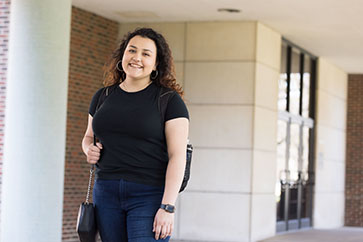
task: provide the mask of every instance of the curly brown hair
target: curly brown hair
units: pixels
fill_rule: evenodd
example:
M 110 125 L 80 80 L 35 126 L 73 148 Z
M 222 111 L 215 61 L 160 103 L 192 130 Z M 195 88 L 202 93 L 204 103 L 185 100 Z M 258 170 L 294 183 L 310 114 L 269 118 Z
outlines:
M 161 34 L 150 28 L 137 28 L 132 32 L 128 32 L 123 38 L 118 48 L 114 51 L 109 59 L 105 64 L 103 69 L 104 71 L 104 78 L 103 82 L 104 86 L 110 86 L 115 84 L 120 83 L 125 80 L 125 74 L 116 68 L 117 63 L 122 60 L 123 55 L 126 48 L 130 40 L 135 36 L 139 36 L 153 40 L 156 46 L 157 52 L 156 62 L 158 63 L 157 68 L 158 74 L 156 78 L 150 80 L 158 86 L 162 86 L 176 91 L 182 98 L 184 93 L 181 86 L 176 82 L 175 73 L 175 68 L 170 48 L 165 39 Z

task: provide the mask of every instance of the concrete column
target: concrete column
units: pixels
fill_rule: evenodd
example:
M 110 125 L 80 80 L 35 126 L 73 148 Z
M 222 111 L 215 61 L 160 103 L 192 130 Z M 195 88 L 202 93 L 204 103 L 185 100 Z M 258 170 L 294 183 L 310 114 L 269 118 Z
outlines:
M 313 222 L 314 228 L 321 229 L 329 229 L 344 226 L 345 190 L 346 145 L 347 91 L 348 75 L 341 69 L 322 58 L 319 58 L 317 68 L 318 72 L 317 79 L 317 99 L 316 130 L 316 141 L 315 188 L 313 209 Z
M 62 231 L 62 220 L 65 144 L 67 96 L 71 9 L 71 0 L 50 0 L 46 1 L 38 0 L 12 0 L 11 5 L 8 74 L 5 122 L 4 157 L 0 240 L 4 242 L 10 241 L 15 242 L 54 242 L 61 241 Z
M 256 30 L 256 59 L 255 68 L 254 91 L 253 124 L 253 151 L 251 169 L 251 192 L 250 225 L 250 241 L 259 241 L 274 235 L 276 230 L 276 199 L 275 195 L 277 150 L 277 126 L 278 112 L 277 108 L 278 100 L 278 83 L 280 72 L 281 44 L 281 35 L 270 28 L 260 23 L 257 23 Z

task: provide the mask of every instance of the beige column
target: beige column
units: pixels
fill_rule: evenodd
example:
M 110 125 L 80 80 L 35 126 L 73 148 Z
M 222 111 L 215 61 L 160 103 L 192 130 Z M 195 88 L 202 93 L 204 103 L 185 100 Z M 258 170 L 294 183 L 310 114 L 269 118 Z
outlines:
M 4 242 L 61 242 L 62 232 L 63 189 L 64 177 L 65 142 L 69 51 L 71 10 L 71 0 L 51 0 L 47 1 L 37 0 L 12 0 L 11 3 L 8 74 L 5 119 L 4 157 L 1 211 L 1 229 L 0 240 Z
M 253 154 L 251 172 L 252 176 L 251 180 L 252 184 L 251 197 L 251 219 L 250 224 L 251 228 L 250 241 L 257 241 L 274 235 L 276 230 L 276 203 L 275 194 L 277 151 L 277 120 L 278 112 L 277 108 L 278 98 L 278 83 L 280 71 L 281 47 L 281 35 L 263 24 L 257 23 L 256 58 L 254 94 L 253 149 Z
M 279 74 L 281 39 L 280 35 L 263 25 L 255 22 L 207 22 L 203 23 L 188 23 L 186 34 L 185 89 L 191 115 L 191 139 L 196 146 L 190 188 L 182 195 L 180 201 L 180 225 L 179 238 L 185 240 L 244 241 L 253 241 L 271 236 L 275 233 L 275 219 L 276 209 L 274 193 L 275 187 L 277 108 L 277 83 Z
M 345 158 L 346 136 L 347 98 L 347 73 L 327 61 L 321 58 L 318 61 L 317 107 L 316 130 L 316 167 L 315 165 L 316 178 L 314 200 L 314 205 L 313 224 L 315 228 L 334 228 L 344 226 L 345 174 Z

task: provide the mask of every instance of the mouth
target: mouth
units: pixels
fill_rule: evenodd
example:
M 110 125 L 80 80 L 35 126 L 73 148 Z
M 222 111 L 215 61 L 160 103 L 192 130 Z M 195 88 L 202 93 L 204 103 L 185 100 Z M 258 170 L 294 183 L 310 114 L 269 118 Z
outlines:
M 140 65 L 132 63 L 129 63 L 129 66 L 133 68 L 141 69 L 144 68 Z

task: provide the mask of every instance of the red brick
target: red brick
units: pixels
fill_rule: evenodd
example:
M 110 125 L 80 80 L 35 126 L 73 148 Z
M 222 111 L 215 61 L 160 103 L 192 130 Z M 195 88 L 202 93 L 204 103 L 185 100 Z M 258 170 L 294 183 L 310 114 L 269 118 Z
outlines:
M 363 227 L 363 75 L 354 75 L 349 75 L 348 82 L 348 100 L 347 123 L 347 133 L 346 156 L 346 164 L 345 205 L 345 226 L 356 226 Z

